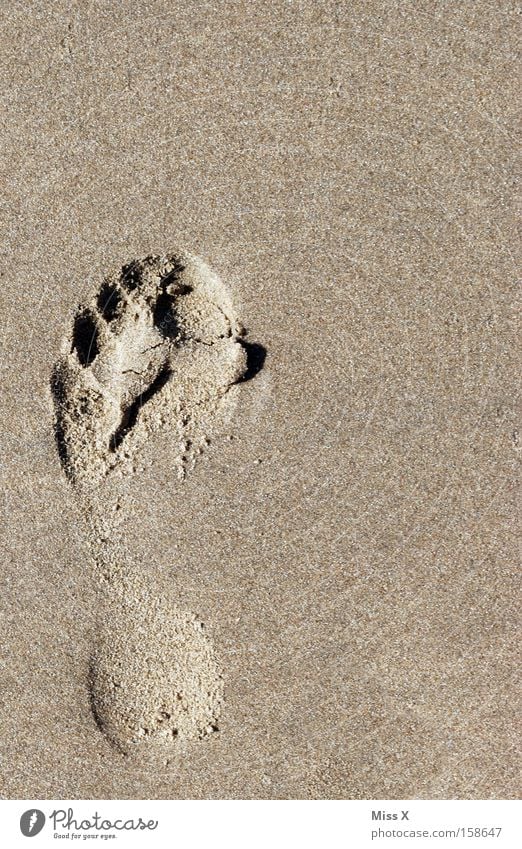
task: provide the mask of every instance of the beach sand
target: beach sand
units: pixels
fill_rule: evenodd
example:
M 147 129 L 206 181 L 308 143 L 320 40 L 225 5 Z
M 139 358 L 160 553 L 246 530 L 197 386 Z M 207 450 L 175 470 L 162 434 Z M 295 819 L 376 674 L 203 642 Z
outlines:
M 0 794 L 5 798 L 513 798 L 518 794 L 515 725 L 516 695 L 518 392 L 514 257 L 515 7 L 511 2 L 238 2 L 55 2 L 3 4 L 0 53 L 3 100 L 0 280 L 2 380 L 0 490 L 2 570 L 0 708 Z M 75 470 L 87 462 L 88 490 L 63 468 L 56 439 L 55 367 L 70 354 L 75 315 L 98 296 L 104 280 L 135 260 L 181 255 L 197 256 L 217 282 L 209 301 L 223 307 L 233 329 L 229 338 L 206 308 L 191 306 L 180 321 L 188 336 L 201 325 L 213 356 L 197 365 L 192 341 L 145 364 L 153 381 L 168 361 L 205 391 L 204 411 L 187 437 L 174 394 L 157 408 L 158 426 L 121 430 L 121 445 L 135 445 L 100 484 L 113 459 L 94 448 L 99 420 L 70 429 Z M 118 402 L 131 404 L 150 384 L 114 383 L 116 342 L 96 378 Z M 264 353 L 247 381 L 240 339 Z M 213 358 L 219 336 L 227 336 L 218 369 Z M 145 310 L 149 335 L 163 326 Z M 149 718 L 136 737 L 142 702 Z

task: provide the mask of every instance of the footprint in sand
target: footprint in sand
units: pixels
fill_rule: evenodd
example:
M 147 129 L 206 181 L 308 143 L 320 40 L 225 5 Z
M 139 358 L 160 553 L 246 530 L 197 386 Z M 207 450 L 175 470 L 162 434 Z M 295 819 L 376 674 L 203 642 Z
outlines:
M 245 331 L 235 317 L 232 302 L 222 282 L 200 259 L 182 253 L 166 256 L 150 256 L 124 266 L 120 273 L 107 278 L 92 301 L 78 309 L 62 355 L 54 369 L 51 384 L 55 405 L 55 434 L 61 462 L 84 507 L 89 526 L 94 560 L 103 581 L 103 623 L 92 659 L 90 679 L 92 713 L 103 732 L 122 752 L 168 747 L 183 739 L 203 738 L 215 732 L 223 701 L 223 681 L 211 644 L 196 616 L 177 608 L 165 595 L 153 596 L 146 572 L 125 565 L 125 547 L 120 539 L 122 495 L 121 490 L 111 505 L 107 488 L 113 478 L 125 482 L 132 473 L 141 448 L 153 432 L 165 428 L 175 436 L 178 478 L 183 479 L 209 441 L 209 434 L 230 416 L 242 381 L 252 378 L 263 365 L 264 349 L 245 340 Z

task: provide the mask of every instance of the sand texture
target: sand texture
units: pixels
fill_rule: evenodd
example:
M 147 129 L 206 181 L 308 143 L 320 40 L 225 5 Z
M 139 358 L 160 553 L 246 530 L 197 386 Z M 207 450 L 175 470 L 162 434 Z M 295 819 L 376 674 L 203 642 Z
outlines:
M 54 2 L 1 3 L 0 72 L 2 81 L 0 298 L 2 375 L 0 491 L 2 565 L 0 699 L 0 796 L 10 798 L 511 798 L 519 795 L 517 748 L 517 624 L 520 614 L 518 473 L 519 453 L 515 212 L 516 6 L 510 2 L 166 2 Z

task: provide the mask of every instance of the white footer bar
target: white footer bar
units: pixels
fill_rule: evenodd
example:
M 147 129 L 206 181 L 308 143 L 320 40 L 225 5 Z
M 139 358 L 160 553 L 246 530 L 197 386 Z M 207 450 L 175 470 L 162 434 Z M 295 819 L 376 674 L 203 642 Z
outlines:
M 141 847 L 182 847 L 186 849 L 290 849 L 364 849 L 368 847 L 434 847 L 461 847 L 468 849 L 514 849 L 522 844 L 520 803 L 513 801 L 397 801 L 381 800 L 357 801 L 227 801 L 73 800 L 69 801 L 43 800 L 17 801 L 0 801 L 0 842 L 2 846 L 11 847 L 85 846 Z

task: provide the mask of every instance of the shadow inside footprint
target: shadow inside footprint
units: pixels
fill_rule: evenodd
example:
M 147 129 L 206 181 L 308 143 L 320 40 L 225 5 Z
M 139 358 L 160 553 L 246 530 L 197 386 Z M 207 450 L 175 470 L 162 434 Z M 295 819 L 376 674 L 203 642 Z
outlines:
M 262 369 L 265 363 L 267 352 L 265 347 L 258 343 L 250 343 L 243 339 L 238 339 L 239 343 L 246 352 L 247 361 L 246 365 L 246 369 L 240 378 L 235 383 L 242 383 L 252 380 Z
M 139 414 L 142 407 L 156 395 L 167 383 L 172 373 L 170 366 L 165 364 L 147 389 L 136 398 L 123 412 L 121 423 L 110 439 L 110 450 L 114 452 L 122 442 L 125 436 L 135 425 Z
M 89 310 L 86 309 L 79 312 L 75 318 L 72 337 L 72 351 L 76 351 L 78 359 L 82 366 L 87 367 L 93 363 L 99 353 L 99 336 L 95 318 Z
M 54 424 L 54 434 L 57 451 L 62 466 L 67 473 L 68 471 L 68 454 L 66 436 L 66 429 L 62 416 L 57 415 Z M 55 402 L 55 406 L 60 409 L 64 408 L 67 400 L 66 387 L 61 366 L 56 364 L 51 375 L 51 390 Z
M 119 314 L 122 308 L 124 301 L 121 293 L 117 286 L 106 281 L 101 288 L 97 298 L 97 306 L 100 313 L 108 322 L 113 321 Z

